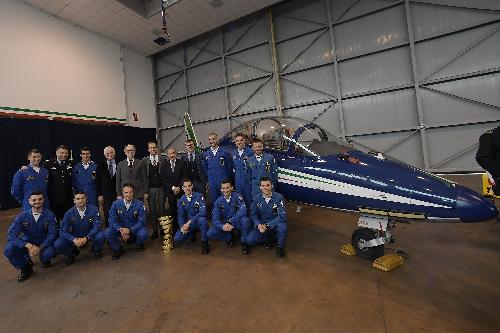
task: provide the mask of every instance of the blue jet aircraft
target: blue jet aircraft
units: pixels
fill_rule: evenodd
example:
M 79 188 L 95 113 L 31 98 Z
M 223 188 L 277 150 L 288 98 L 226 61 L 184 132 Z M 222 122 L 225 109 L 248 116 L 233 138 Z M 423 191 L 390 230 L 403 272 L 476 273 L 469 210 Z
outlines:
M 498 211 L 494 204 L 469 188 L 396 160 L 377 152 L 362 152 L 343 140 L 326 131 L 316 124 L 302 119 L 289 117 L 265 117 L 243 123 L 220 139 L 220 146 L 234 147 L 233 140 L 236 133 L 241 133 L 249 139 L 258 138 L 263 140 L 265 151 L 273 155 L 279 167 L 277 191 L 287 199 L 295 202 L 359 213 L 358 229 L 353 232 L 351 242 L 358 256 L 368 259 L 376 259 L 384 254 L 384 244 L 394 240 L 390 231 L 396 226 L 394 222 L 404 220 L 477 222 L 489 220 L 498 216 Z M 189 115 L 185 114 L 186 134 L 196 142 Z

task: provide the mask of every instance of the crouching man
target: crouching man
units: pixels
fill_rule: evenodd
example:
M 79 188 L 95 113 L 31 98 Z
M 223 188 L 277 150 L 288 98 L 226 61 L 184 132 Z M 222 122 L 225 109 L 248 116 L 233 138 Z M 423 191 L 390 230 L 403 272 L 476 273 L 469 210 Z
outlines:
M 241 235 L 241 245 L 243 254 L 249 254 L 249 247 L 246 241 L 247 235 L 250 229 L 251 222 L 247 215 L 247 209 L 242 195 L 237 193 L 233 192 L 233 187 L 229 179 L 223 179 L 221 186 L 221 191 L 223 195 L 218 198 L 213 205 L 212 222 L 212 226 L 208 232 L 208 238 L 225 241 L 228 247 L 232 247 L 234 244 L 235 231 L 240 231 Z
M 145 223 L 145 210 L 143 202 L 134 198 L 134 188 L 132 184 L 127 183 L 122 186 L 122 198 L 115 201 L 112 205 L 109 215 L 109 226 L 105 231 L 105 236 L 113 251 L 112 260 L 116 260 L 120 258 L 124 251 L 120 241 L 122 238 L 127 244 L 135 241 L 139 252 L 144 251 L 144 243 L 149 236 Z
M 206 218 L 206 204 L 203 196 L 197 192 L 193 192 L 193 185 L 190 179 L 185 178 L 182 182 L 182 188 L 185 194 L 177 201 L 179 228 L 176 233 L 174 239 L 175 243 L 176 243 L 192 239 L 197 231 L 201 231 L 202 250 L 202 254 L 207 254 L 209 251 L 209 247 L 207 234 L 208 228 L 208 222 Z
M 34 191 L 29 197 L 29 203 L 31 208 L 20 213 L 13 221 L 8 230 L 8 243 L 4 250 L 4 254 L 12 265 L 21 272 L 18 278 L 18 282 L 22 282 L 29 278 L 33 271 L 32 267 L 33 263 L 32 259 L 38 255 L 43 268 L 51 267 L 51 260 L 56 254 L 53 244 L 58 234 L 56 218 L 53 212 L 43 207 L 45 198 L 43 192 L 39 191 Z
M 265 243 L 266 248 L 270 249 L 273 241 L 277 237 L 277 256 L 281 258 L 285 256 L 285 246 L 287 235 L 287 216 L 284 204 L 284 200 L 282 195 L 273 191 L 273 187 L 271 179 L 267 177 L 261 177 L 260 184 L 261 194 L 256 195 L 253 199 L 251 214 L 252 221 L 255 228 L 248 234 L 247 241 L 250 245 L 261 243 Z
M 101 229 L 101 221 L 97 207 L 87 203 L 87 197 L 84 191 L 76 191 L 74 195 L 74 200 L 75 206 L 69 209 L 65 214 L 60 227 L 60 237 L 56 240 L 54 244 L 56 251 L 66 256 L 65 264 L 70 265 L 74 263 L 76 256 L 80 253 L 79 248 L 84 247 L 90 240 L 92 243 L 91 251 L 95 258 L 102 258 L 101 250 L 104 244 L 105 239 L 103 231 Z

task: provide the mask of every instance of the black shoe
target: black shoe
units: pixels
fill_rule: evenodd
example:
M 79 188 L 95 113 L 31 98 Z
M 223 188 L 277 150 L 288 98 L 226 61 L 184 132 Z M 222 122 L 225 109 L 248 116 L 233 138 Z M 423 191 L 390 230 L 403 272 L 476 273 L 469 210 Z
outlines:
M 277 246 L 279 247 L 277 247 L 277 251 L 276 253 L 277 257 L 282 258 L 285 256 L 285 251 L 284 247 Z
M 21 269 L 21 272 L 17 279 L 18 282 L 22 282 L 26 280 L 30 277 L 33 272 L 32 265 L 28 263 Z
M 92 251 L 92 253 L 94 257 L 94 258 L 99 259 L 97 258 L 102 258 L 102 253 L 99 251 Z
M 209 250 L 209 245 L 207 241 L 203 241 L 202 244 L 202 254 L 206 254 L 209 253 L 210 249 Z
M 196 234 L 197 233 L 193 232 L 190 238 L 190 242 L 195 242 L 196 240 Z
M 154 240 L 158 238 L 158 232 L 154 231 L 151 236 L 151 240 Z
M 232 239 L 228 241 L 227 240 L 226 244 L 228 248 L 230 248 L 234 246 L 234 243 Z
M 77 258 L 73 255 L 69 256 L 68 256 L 65 261 L 66 266 L 67 265 L 71 265 L 75 262 L 75 258 Z
M 47 268 L 51 266 L 51 262 L 49 261 L 45 262 L 43 262 L 41 263 L 43 268 Z
M 139 245 L 138 244 L 137 249 L 139 252 L 143 252 L 145 249 L 144 245 Z
M 116 252 L 114 251 L 112 255 L 112 260 L 116 260 L 120 259 L 121 256 L 124 252 L 122 247 L 119 247 L 121 248 L 117 251 Z
M 242 254 L 247 255 L 248 255 L 250 251 L 248 243 L 243 243 L 242 242 L 241 247 Z
M 272 243 L 270 242 L 266 242 L 265 244 L 265 248 L 269 250 L 272 249 Z

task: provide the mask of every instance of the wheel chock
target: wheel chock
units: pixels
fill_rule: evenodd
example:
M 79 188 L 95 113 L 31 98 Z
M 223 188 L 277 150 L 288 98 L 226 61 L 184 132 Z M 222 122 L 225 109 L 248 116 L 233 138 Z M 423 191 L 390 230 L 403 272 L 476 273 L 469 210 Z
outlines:
M 404 261 L 403 257 L 395 254 L 387 254 L 380 257 L 373 262 L 373 267 L 387 272 L 391 271 L 404 263 Z
M 350 244 L 343 244 L 341 247 L 341 253 L 348 256 L 352 256 L 356 255 L 356 253 L 352 245 Z

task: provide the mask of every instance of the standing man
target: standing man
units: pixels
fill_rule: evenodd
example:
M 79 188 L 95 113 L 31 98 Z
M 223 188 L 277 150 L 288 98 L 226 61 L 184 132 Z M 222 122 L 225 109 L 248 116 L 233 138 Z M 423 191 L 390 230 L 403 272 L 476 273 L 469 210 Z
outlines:
M 233 187 L 229 179 L 224 179 L 221 185 L 221 191 L 223 195 L 218 198 L 214 203 L 212 217 L 212 226 L 208 232 L 208 238 L 225 241 L 228 247 L 232 247 L 234 244 L 235 231 L 239 231 L 240 235 L 242 252 L 245 255 L 249 253 L 249 247 L 246 241 L 247 235 L 250 229 L 251 224 L 250 220 L 247 216 L 247 209 L 243 198 L 240 194 L 233 192 Z
M 124 252 L 123 248 L 120 243 L 120 238 L 127 243 L 131 242 L 135 239 L 138 251 L 143 253 L 144 249 L 144 243 L 148 237 L 148 232 L 145 226 L 145 209 L 143 203 L 139 200 L 134 198 L 134 188 L 132 184 L 124 184 L 122 190 L 122 198 L 115 201 L 111 207 L 109 219 L 109 226 L 105 231 L 105 236 L 113 251 L 112 260 L 118 260 Z
M 108 227 L 108 223 L 109 211 L 113 202 L 117 199 L 116 184 L 116 173 L 117 165 L 115 159 L 115 150 L 112 146 L 107 146 L 104 151 L 105 160 L 100 162 L 97 167 L 97 180 L 96 178 L 98 201 L 102 204 L 105 219 L 104 223 L 106 228 Z
M 241 194 L 244 200 L 247 207 L 251 207 L 251 183 L 248 170 L 248 159 L 254 154 L 251 148 L 247 147 L 245 138 L 243 134 L 237 133 L 235 137 L 235 141 L 236 149 L 232 151 L 232 156 L 234 176 L 236 191 Z
M 140 165 L 141 163 L 140 159 L 135 159 L 136 148 L 133 144 L 129 144 L 125 146 L 124 150 L 126 157 L 126 159 L 119 162 L 117 166 L 116 177 L 116 188 L 117 198 L 121 199 L 122 188 L 126 184 L 132 184 L 134 188 L 134 198 L 143 201 L 145 196 L 147 196 L 147 192 L 145 195 L 145 185 L 146 181 L 144 172 Z
M 89 204 L 93 206 L 98 207 L 96 184 L 97 170 L 97 164 L 90 160 L 91 156 L 90 148 L 86 147 L 81 147 L 80 152 L 81 162 L 74 166 L 73 171 L 72 179 L 74 191 L 83 191 L 86 195 L 86 200 Z
M 479 146 L 478 150 L 476 154 L 476 160 L 478 164 L 490 174 L 494 182 L 493 191 L 496 196 L 500 195 L 500 126 L 481 135 L 479 139 Z
M 28 152 L 27 157 L 30 165 L 26 168 L 23 168 L 15 173 L 11 188 L 11 194 L 22 206 L 22 210 L 28 210 L 32 207 L 29 201 L 31 193 L 35 191 L 41 191 L 46 199 L 47 195 L 48 177 L 48 170 L 40 166 L 42 155 L 37 149 L 33 149 Z M 48 209 L 48 200 L 44 200 L 44 207 Z
M 276 161 L 272 155 L 267 153 L 263 153 L 263 142 L 259 139 L 254 139 L 252 144 L 252 148 L 255 155 L 249 158 L 248 161 L 249 173 L 251 181 L 251 192 L 252 198 L 261 193 L 260 181 L 262 177 L 266 177 L 270 179 L 272 183 L 273 187 L 275 187 L 278 179 L 278 167 Z
M 56 158 L 46 161 L 45 166 L 49 173 L 48 184 L 48 196 L 51 209 L 54 213 L 58 221 L 61 221 L 64 215 L 69 208 L 71 208 L 73 200 L 72 175 L 72 171 L 73 167 L 72 162 L 68 160 L 69 154 L 69 148 L 64 145 L 60 145 L 56 151 Z
M 251 216 L 254 227 L 249 233 L 246 241 L 251 245 L 264 242 L 267 249 L 271 248 L 272 240 L 277 237 L 277 256 L 281 258 L 285 257 L 285 246 L 287 235 L 287 216 L 284 204 L 284 200 L 282 195 L 273 191 L 272 181 L 267 177 L 262 177 L 260 181 L 261 194 L 256 195 L 253 199 Z
M 165 163 L 158 154 L 157 140 L 152 140 L 148 142 L 148 151 L 150 155 L 142 160 L 143 171 L 146 175 L 145 179 L 146 181 L 147 197 L 152 231 L 151 240 L 158 238 L 159 227 L 158 218 L 164 216 L 165 206 L 165 193 L 162 185 L 162 181 L 160 175 L 160 171 L 161 165 Z
M 201 231 L 202 250 L 202 254 L 207 254 L 209 251 L 209 247 L 207 234 L 208 228 L 208 222 L 206 218 L 206 205 L 203 196 L 199 193 L 193 191 L 192 181 L 186 178 L 182 181 L 182 188 L 185 194 L 178 200 L 178 220 L 180 228 L 176 233 L 174 239 L 176 243 L 195 238 L 193 236 L 197 231 Z
M 207 179 L 205 172 L 203 168 L 202 163 L 203 158 L 202 153 L 195 151 L 195 144 L 193 140 L 189 139 L 185 141 L 186 155 L 182 155 L 181 158 L 186 163 L 187 169 L 187 173 L 186 177 L 193 181 L 193 191 L 202 194 L 204 197 L 206 193 Z
M 160 173 L 162 182 L 165 190 L 169 206 L 169 214 L 174 220 L 174 231 L 178 228 L 177 220 L 177 201 L 182 195 L 182 179 L 186 177 L 187 169 L 185 162 L 181 159 L 177 159 L 177 153 L 174 147 L 169 147 L 167 150 L 168 161 L 167 161 L 161 165 Z
M 61 224 L 60 231 L 60 237 L 55 241 L 54 246 L 58 253 L 62 253 L 66 257 L 65 264 L 70 265 L 74 263 L 76 256 L 80 253 L 79 248 L 85 246 L 89 241 L 93 242 L 91 251 L 95 258 L 102 258 L 101 250 L 104 244 L 105 239 L 103 231 L 101 229 L 101 221 L 97 206 L 87 204 L 87 197 L 84 191 L 76 191 L 74 195 L 74 200 L 75 206 L 69 209 L 66 213 Z
M 210 202 L 216 201 L 220 194 L 220 186 L 223 179 L 230 178 L 232 171 L 232 159 L 230 154 L 223 148 L 219 147 L 217 134 L 211 132 L 208 137 L 210 148 L 203 153 L 202 165 L 207 175 L 210 195 Z
M 33 263 L 32 259 L 38 255 L 44 268 L 52 266 L 50 261 L 56 254 L 53 244 L 58 235 L 56 217 L 50 210 L 43 208 L 44 202 L 44 194 L 40 191 L 35 191 L 29 196 L 30 209 L 22 211 L 13 221 L 8 230 L 8 243 L 4 250 L 4 254 L 12 265 L 21 272 L 17 279 L 20 283 L 29 278 L 33 271 L 32 267 Z

